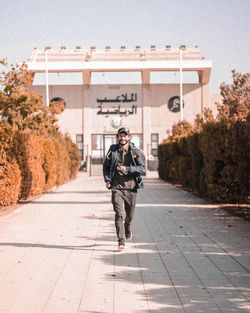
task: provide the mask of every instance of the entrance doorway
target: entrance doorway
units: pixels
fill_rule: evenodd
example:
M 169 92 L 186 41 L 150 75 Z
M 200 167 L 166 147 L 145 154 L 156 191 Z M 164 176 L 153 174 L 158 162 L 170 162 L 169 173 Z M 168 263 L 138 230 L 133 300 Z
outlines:
M 100 159 L 104 158 L 111 144 L 115 144 L 116 142 L 116 135 L 97 134 L 92 134 L 92 142 L 91 153 L 91 157 L 96 159 L 100 158 Z
M 116 136 L 115 134 L 92 134 L 92 143 L 90 159 L 90 175 L 93 176 L 101 176 L 102 174 L 102 167 L 104 160 L 105 157 L 109 149 L 110 145 L 115 144 L 117 143 Z M 131 135 L 131 142 L 132 142 L 138 147 L 142 149 L 142 136 L 141 134 L 137 134 L 135 135 Z
M 115 144 L 117 143 L 116 136 L 115 134 L 92 134 L 92 142 L 91 153 L 91 157 L 96 159 L 100 158 L 104 158 L 107 153 L 110 146 L 110 145 Z M 135 145 L 141 149 L 142 149 L 142 135 L 138 134 L 134 135 L 131 135 L 131 140 Z
M 116 135 L 100 134 L 92 134 L 92 143 L 90 161 L 90 175 L 93 176 L 101 176 L 102 174 L 102 167 L 104 160 L 105 157 L 109 149 L 110 145 L 115 144 L 116 142 Z
M 109 149 L 110 145 L 115 144 L 116 144 L 117 140 L 116 142 L 116 135 L 104 135 L 104 157 L 105 157 Z

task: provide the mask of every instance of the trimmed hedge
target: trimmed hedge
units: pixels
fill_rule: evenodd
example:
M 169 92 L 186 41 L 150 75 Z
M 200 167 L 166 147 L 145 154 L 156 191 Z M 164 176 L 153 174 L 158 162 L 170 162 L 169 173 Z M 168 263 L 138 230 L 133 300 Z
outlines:
M 57 179 L 57 162 L 58 158 L 56 152 L 54 139 L 50 138 L 45 138 L 43 142 L 43 157 L 44 161 L 43 163 L 43 167 L 45 174 L 45 189 L 49 191 L 52 187 L 56 185 Z
M 80 157 L 77 145 L 71 141 L 70 137 L 59 134 L 55 137 L 41 137 L 36 135 L 29 131 L 18 131 L 14 132 L 11 126 L 1 121 L 0 126 L 0 207 L 6 206 L 17 203 L 21 199 L 27 199 L 31 196 L 39 194 L 52 188 L 56 185 L 60 185 L 71 179 L 75 178 L 80 165 Z
M 69 157 L 70 161 L 70 179 L 72 179 L 76 178 L 77 173 L 79 169 L 80 164 L 80 160 L 79 149 L 77 145 L 73 142 L 72 141 L 69 136 L 65 136 L 65 140 Z
M 48 138 L 44 139 L 43 144 L 43 156 L 44 160 L 43 163 L 43 168 L 45 172 L 45 180 L 46 190 L 51 188 L 55 185 L 59 186 L 67 181 L 76 177 L 80 164 L 80 159 L 78 147 L 75 143 L 73 143 L 69 136 L 63 136 L 59 135 L 55 138 Z
M 21 181 L 21 173 L 18 165 L 15 158 L 13 146 L 13 141 L 14 133 L 11 127 L 6 123 L 0 121 L 0 206 L 8 206 L 17 203 L 19 197 Z
M 249 143 L 249 124 L 238 121 L 238 122 L 232 124 L 220 123 L 213 123 L 205 125 L 204 131 L 201 135 L 201 149 L 204 160 L 203 170 L 204 170 L 206 189 L 206 194 L 209 198 L 223 203 L 228 202 L 247 202 L 249 193 Z
M 34 135 L 31 132 L 21 131 L 17 132 L 14 140 L 15 150 L 16 159 L 18 164 L 21 171 L 22 182 L 21 184 L 20 199 L 26 199 L 32 196 L 42 193 L 45 189 L 45 173 L 42 166 L 43 164 L 43 147 L 42 140 L 38 136 Z
M 180 138 L 175 141 L 171 141 L 159 145 L 159 176 L 163 179 L 175 183 L 179 183 L 186 187 L 190 188 L 201 196 L 220 203 L 247 203 L 249 200 L 249 158 L 250 154 L 249 147 L 249 135 L 250 118 L 246 122 L 238 121 L 234 123 L 218 122 L 214 122 L 206 123 L 200 133 L 194 133 L 185 137 Z

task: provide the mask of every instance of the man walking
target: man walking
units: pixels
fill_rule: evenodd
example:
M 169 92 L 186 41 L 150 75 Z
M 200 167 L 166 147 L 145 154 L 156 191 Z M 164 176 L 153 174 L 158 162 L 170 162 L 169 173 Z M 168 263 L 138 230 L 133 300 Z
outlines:
M 118 240 L 118 249 L 120 250 L 125 248 L 125 239 L 131 239 L 132 237 L 131 224 L 134 214 L 136 202 L 137 189 L 143 186 L 142 182 L 141 175 L 145 173 L 145 165 L 144 156 L 141 150 L 134 146 L 134 144 L 130 142 L 130 134 L 128 128 L 123 127 L 118 130 L 117 137 L 118 144 L 111 145 L 105 159 L 103 166 L 103 174 L 106 185 L 107 188 L 112 190 L 112 202 L 115 213 L 115 223 Z M 125 224 L 123 218 L 125 212 Z

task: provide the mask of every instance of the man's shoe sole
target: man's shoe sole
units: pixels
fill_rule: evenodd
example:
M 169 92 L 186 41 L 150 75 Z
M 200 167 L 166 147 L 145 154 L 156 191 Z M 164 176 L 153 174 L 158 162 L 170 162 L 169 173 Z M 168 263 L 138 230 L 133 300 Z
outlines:
M 124 250 L 125 248 L 125 241 L 123 240 L 122 242 L 118 242 L 118 250 Z
M 118 246 L 118 250 L 120 251 L 125 249 L 127 247 L 123 246 Z

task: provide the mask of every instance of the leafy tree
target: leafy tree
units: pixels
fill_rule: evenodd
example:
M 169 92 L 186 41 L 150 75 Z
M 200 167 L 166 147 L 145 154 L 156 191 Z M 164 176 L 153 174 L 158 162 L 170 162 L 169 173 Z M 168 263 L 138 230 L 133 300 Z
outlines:
M 195 118 L 193 128 L 192 126 L 192 131 L 195 133 L 200 133 L 203 129 L 206 124 L 206 123 L 210 123 L 215 122 L 215 118 L 214 117 L 211 109 L 209 108 L 205 108 L 203 111 L 203 113 L 204 117 L 202 118 L 200 114 L 197 114 Z
M 172 135 L 168 137 L 168 139 L 164 142 L 173 141 L 178 141 L 180 138 L 188 136 L 192 131 L 192 126 L 188 121 L 184 120 L 173 124 L 172 129 Z
M 221 104 L 217 103 L 217 107 L 218 113 L 217 118 L 219 121 L 223 121 L 234 122 L 241 121 L 245 122 L 250 111 L 250 74 L 248 73 L 244 74 L 238 73 L 234 70 L 232 70 L 233 81 L 231 85 L 227 85 L 223 82 L 220 87 L 221 90 L 220 93 L 223 99 L 223 103 Z
M 31 86 L 33 78 L 31 73 L 27 70 L 27 66 L 25 63 L 13 65 L 12 64 L 10 69 L 8 68 L 8 64 L 6 60 L 0 60 L 0 64 L 5 68 L 0 72 L 0 115 L 2 119 L 6 121 L 12 126 L 14 130 L 24 130 L 29 129 L 38 134 L 55 134 L 58 130 L 56 115 L 62 112 L 64 107 L 64 104 L 60 102 L 52 102 L 49 107 L 43 105 L 42 95 L 37 94 L 29 91 L 29 87 Z

